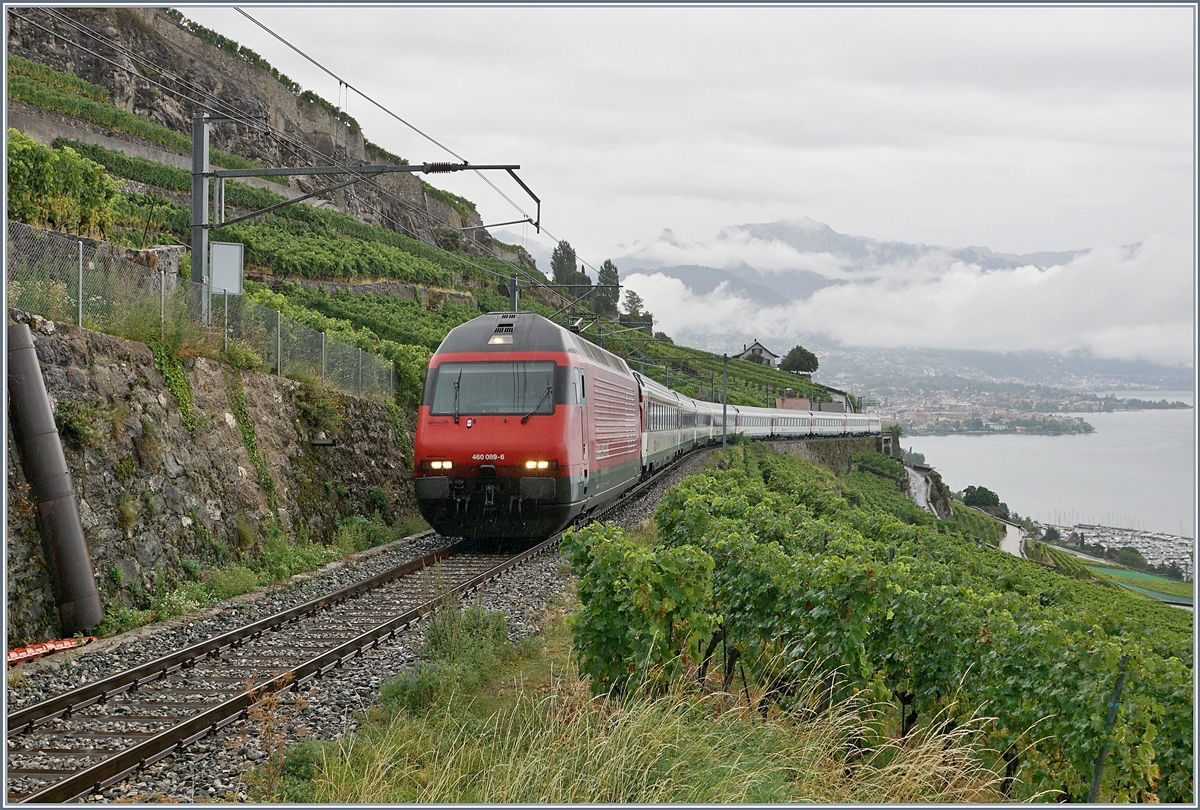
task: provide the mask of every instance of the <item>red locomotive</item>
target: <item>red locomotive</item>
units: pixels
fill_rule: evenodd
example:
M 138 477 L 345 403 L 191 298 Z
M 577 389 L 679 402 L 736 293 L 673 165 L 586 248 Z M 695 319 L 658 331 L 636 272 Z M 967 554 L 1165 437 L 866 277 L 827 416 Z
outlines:
M 519 312 L 487 314 L 451 330 L 430 361 L 417 429 L 414 453 L 416 498 L 425 517 L 436 530 L 448 536 L 541 538 L 554 534 L 578 516 L 615 499 L 639 480 L 642 474 L 638 385 L 625 362 L 535 313 Z
M 619 497 L 647 474 L 696 447 L 719 441 L 726 430 L 757 438 L 867 435 L 880 433 L 879 417 L 847 413 L 780 410 L 697 401 L 631 371 L 625 361 L 538 315 L 524 311 L 483 315 L 450 331 L 430 361 L 414 444 L 415 492 L 421 511 L 432 527 L 444 535 L 468 538 L 545 538 Z

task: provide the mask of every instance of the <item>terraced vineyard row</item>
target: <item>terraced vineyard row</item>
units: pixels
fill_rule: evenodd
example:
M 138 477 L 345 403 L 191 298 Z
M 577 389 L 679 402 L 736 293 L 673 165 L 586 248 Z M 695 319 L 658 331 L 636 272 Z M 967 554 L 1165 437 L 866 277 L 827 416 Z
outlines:
M 1099 797 L 1103 801 L 1192 801 L 1192 615 L 1139 597 L 1082 582 L 987 547 L 984 539 L 933 519 L 908 523 L 902 494 L 851 505 L 857 485 L 804 462 L 757 446 L 734 446 L 726 468 L 691 477 L 664 498 L 657 512 L 659 547 L 635 547 L 620 530 L 595 525 L 566 539 L 584 605 L 576 625 L 582 665 L 602 688 L 669 681 L 689 660 L 703 670 L 724 667 L 726 685 L 736 674 L 767 687 L 766 701 L 787 707 L 800 684 L 816 677 L 834 701 L 857 695 L 895 705 L 895 715 L 879 722 L 879 735 L 907 735 L 916 723 L 953 726 L 973 723 L 998 758 L 1010 796 L 1084 800 L 1101 751 L 1108 752 Z M 1112 726 L 1106 720 L 1116 683 L 1124 676 L 1124 687 Z

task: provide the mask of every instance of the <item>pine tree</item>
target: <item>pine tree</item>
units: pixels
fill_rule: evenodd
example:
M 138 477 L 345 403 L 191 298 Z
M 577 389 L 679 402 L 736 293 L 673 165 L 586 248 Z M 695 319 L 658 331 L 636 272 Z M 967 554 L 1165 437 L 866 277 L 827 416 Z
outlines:
M 556 284 L 571 284 L 577 282 L 577 258 L 574 248 L 565 240 L 561 240 L 553 251 L 551 257 L 551 264 L 553 279 Z
M 612 289 L 598 289 L 594 295 L 602 307 L 603 312 L 610 313 L 616 313 L 619 299 L 619 290 L 614 286 L 619 284 L 619 278 L 618 267 L 609 259 L 605 259 L 598 272 L 598 285 L 614 285 Z

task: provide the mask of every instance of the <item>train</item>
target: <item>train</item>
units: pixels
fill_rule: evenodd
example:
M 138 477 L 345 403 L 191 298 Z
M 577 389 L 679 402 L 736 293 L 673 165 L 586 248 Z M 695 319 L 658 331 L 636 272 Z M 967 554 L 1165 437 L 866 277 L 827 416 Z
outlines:
M 625 360 L 534 312 L 499 312 L 482 315 L 451 330 L 429 361 L 414 442 L 414 490 L 422 515 L 437 532 L 449 537 L 543 539 L 603 508 L 672 461 L 696 448 L 721 442 L 723 431 L 761 439 L 821 436 L 863 436 L 880 433 L 879 417 L 860 414 L 737 406 L 691 399 L 631 369 Z

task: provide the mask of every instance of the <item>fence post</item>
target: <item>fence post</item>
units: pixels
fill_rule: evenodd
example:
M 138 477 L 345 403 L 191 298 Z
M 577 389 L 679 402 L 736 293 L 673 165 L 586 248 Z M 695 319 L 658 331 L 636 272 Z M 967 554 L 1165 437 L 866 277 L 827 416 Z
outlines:
M 165 266 L 160 272 L 160 340 L 165 339 Z
M 1119 706 L 1121 694 L 1127 677 L 1126 667 L 1128 663 L 1129 654 L 1123 654 L 1118 666 L 1118 676 L 1113 696 L 1109 704 L 1106 726 L 1106 732 L 1111 733 Z M 1098 797 L 1103 770 L 1108 748 L 1108 742 L 1105 738 L 1096 761 L 1087 799 L 1087 803 L 1095 803 Z
M 723 354 L 723 375 L 722 416 L 722 450 L 727 446 L 727 438 L 728 428 L 727 424 L 728 402 L 728 354 Z
M 276 310 L 277 318 L 277 375 L 282 376 L 282 365 L 281 342 L 281 313 Z
M 326 349 L 326 333 L 321 331 L 321 370 L 320 377 L 321 385 L 323 386 L 325 382 Z
M 360 398 L 362 395 L 362 357 L 363 351 L 359 347 L 357 357 L 357 394 Z
M 229 321 L 228 290 L 223 288 L 224 319 L 223 340 L 223 351 L 228 352 Z
M 77 319 L 77 326 L 82 327 L 83 305 L 83 241 L 78 241 L 78 295 L 77 308 L 78 312 Z

